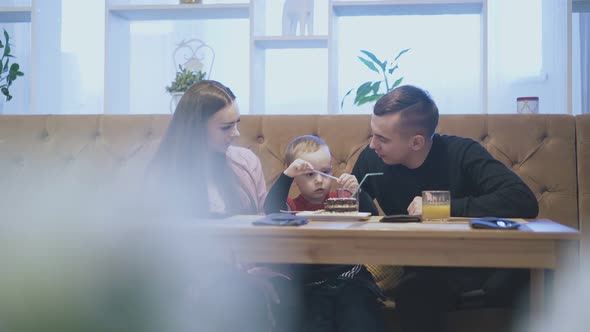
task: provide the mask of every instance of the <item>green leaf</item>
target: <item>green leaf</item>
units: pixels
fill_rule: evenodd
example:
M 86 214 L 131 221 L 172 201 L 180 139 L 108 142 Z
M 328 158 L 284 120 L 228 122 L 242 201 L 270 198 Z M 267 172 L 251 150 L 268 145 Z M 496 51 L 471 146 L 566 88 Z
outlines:
M 341 105 L 341 109 L 343 109 L 343 106 L 345 98 L 355 89 L 350 89 L 344 96 L 342 99 L 341 103 L 340 107 Z
M 367 91 L 364 93 L 359 93 L 358 89 L 357 92 L 354 102 L 355 105 L 358 105 L 358 102 L 363 99 L 367 97 L 372 91 Z
M 380 99 L 384 94 L 375 94 L 368 96 L 361 99 L 357 104 L 359 106 L 363 105 L 364 104 L 374 102 Z
M 377 81 L 375 82 L 374 82 L 371 88 L 373 93 L 376 94 L 378 93 L 380 86 L 382 82 L 383 81 Z
M 368 56 L 374 63 L 380 66 L 383 71 L 385 71 L 385 68 L 387 63 L 386 61 L 382 62 L 372 53 L 370 52 L 365 50 L 361 50 L 361 52 Z
M 359 97 L 360 96 L 364 96 L 371 92 L 372 90 L 372 86 L 373 82 L 369 81 L 364 83 L 360 86 L 357 88 L 357 92 L 356 93 L 358 99 Z
M 397 64 L 392 68 L 391 68 L 388 70 L 389 74 L 392 74 L 397 68 L 398 70 L 398 66 Z
M 11 53 L 10 37 L 7 31 L 3 28 L 4 38 L 4 42 L 0 41 L 0 48 L 4 48 L 0 52 L 2 55 L 0 58 L 0 82 L 3 82 L 5 84 L 0 85 L 0 90 L 5 97 L 6 95 L 6 100 L 8 101 L 12 99 L 9 89 L 10 87 L 17 78 L 24 75 L 20 68 L 19 64 L 15 62 L 11 64 L 10 58 L 16 58 Z
M 372 62 L 369 61 L 359 56 L 357 57 L 370 69 L 378 73 L 379 73 L 379 71 Z
M 394 61 L 397 61 L 398 58 L 410 50 L 409 48 L 404 50 L 403 50 L 400 52 L 398 54 L 394 59 Z
M 398 86 L 402 83 L 404 77 L 402 77 L 400 78 L 394 82 L 394 83 L 390 89 L 390 91 Z

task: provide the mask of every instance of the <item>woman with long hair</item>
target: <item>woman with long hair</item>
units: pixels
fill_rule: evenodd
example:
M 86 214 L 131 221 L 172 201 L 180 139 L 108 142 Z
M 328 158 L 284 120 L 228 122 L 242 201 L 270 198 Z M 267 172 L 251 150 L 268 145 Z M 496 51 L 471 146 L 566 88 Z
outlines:
M 235 101 L 236 97 L 230 89 L 217 81 L 203 80 L 191 86 L 180 100 L 151 166 L 150 175 L 154 177 L 160 197 L 181 216 L 209 217 L 236 214 L 257 214 L 261 212 L 266 193 L 266 187 L 260 161 L 250 149 L 232 146 L 232 142 L 239 136 L 238 125 L 240 118 L 239 108 Z
M 245 148 L 232 146 L 233 141 L 239 136 L 238 126 L 240 115 L 235 96 L 229 88 L 216 81 L 204 80 L 192 85 L 181 98 L 148 172 L 151 186 L 149 193 L 156 202 L 159 218 L 181 220 L 193 220 L 217 218 L 239 214 L 258 214 L 263 212 L 263 205 L 267 192 L 260 161 L 253 152 Z M 197 262 L 200 272 L 198 277 L 191 281 L 193 290 L 194 320 L 202 331 L 268 331 L 275 321 L 272 312 L 276 292 L 269 279 L 281 275 L 266 268 L 237 262 L 233 265 L 215 258 L 216 247 L 224 244 L 209 238 L 207 248 L 202 248 L 202 244 L 196 245 L 203 252 L 204 258 Z

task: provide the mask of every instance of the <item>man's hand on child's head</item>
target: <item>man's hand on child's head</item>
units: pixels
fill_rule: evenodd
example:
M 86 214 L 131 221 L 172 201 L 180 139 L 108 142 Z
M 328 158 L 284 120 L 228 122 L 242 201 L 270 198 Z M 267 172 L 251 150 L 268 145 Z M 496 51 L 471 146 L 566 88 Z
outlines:
M 287 168 L 283 173 L 288 176 L 292 178 L 296 177 L 297 176 L 309 173 L 313 171 L 314 169 L 310 162 L 298 158 L 290 164 Z
M 342 188 L 347 190 L 351 192 L 355 192 L 358 188 L 358 181 L 355 176 L 347 173 L 342 173 L 344 174 L 341 174 L 337 182 Z

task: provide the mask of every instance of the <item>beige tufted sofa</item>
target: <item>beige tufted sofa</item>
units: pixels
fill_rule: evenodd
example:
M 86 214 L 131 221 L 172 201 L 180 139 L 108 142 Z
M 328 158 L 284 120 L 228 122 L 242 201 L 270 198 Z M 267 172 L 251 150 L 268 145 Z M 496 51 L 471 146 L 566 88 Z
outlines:
M 55 188 L 69 184 L 84 188 L 84 192 L 94 192 L 110 184 L 124 181 L 128 185 L 138 183 L 168 125 L 169 115 L 48 115 L 21 116 L 1 115 L 0 123 L 0 211 L 7 209 L 25 214 L 38 202 L 43 202 L 54 194 Z M 517 173 L 530 187 L 538 198 L 540 207 L 539 217 L 548 218 L 581 230 L 587 239 L 590 234 L 590 115 L 575 116 L 563 115 L 442 115 L 438 132 L 468 137 L 479 141 L 497 158 Z M 267 184 L 270 186 L 283 169 L 283 157 L 286 144 L 295 137 L 304 134 L 314 134 L 323 138 L 331 148 L 335 173 L 350 172 L 359 154 L 368 143 L 371 135 L 368 115 L 243 115 L 240 126 L 241 136 L 236 144 L 249 148 L 260 157 Z M 482 324 L 474 323 L 473 328 L 480 329 Z
M 169 121 L 169 115 L 43 115 L 27 116 L 1 115 L 0 120 L 0 185 L 4 188 L 17 188 L 17 191 L 1 190 L 0 203 L 18 195 L 18 186 L 37 186 L 44 178 L 76 180 L 89 186 L 88 191 L 105 183 L 123 180 L 138 180 L 157 147 Z M 548 218 L 579 229 L 586 233 L 590 227 L 590 177 L 587 173 L 590 166 L 590 115 L 575 116 L 563 115 L 442 115 L 438 132 L 468 137 L 479 141 L 497 158 L 517 173 L 530 187 L 538 198 L 540 207 L 539 217 Z M 241 135 L 236 144 L 250 149 L 261 158 L 267 184 L 271 185 L 283 169 L 283 157 L 286 144 L 297 135 L 314 134 L 323 138 L 331 148 L 335 173 L 350 172 L 359 154 L 370 140 L 369 115 L 243 115 L 240 126 Z M 92 178 L 84 177 L 91 172 Z

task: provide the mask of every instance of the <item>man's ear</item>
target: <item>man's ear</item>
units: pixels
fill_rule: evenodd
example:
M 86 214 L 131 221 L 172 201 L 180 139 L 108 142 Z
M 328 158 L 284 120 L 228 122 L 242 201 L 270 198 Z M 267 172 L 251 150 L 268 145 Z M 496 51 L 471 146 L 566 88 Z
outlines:
M 411 138 L 410 143 L 411 149 L 414 151 L 418 151 L 422 149 L 424 147 L 426 140 L 424 136 L 422 135 L 415 135 Z

